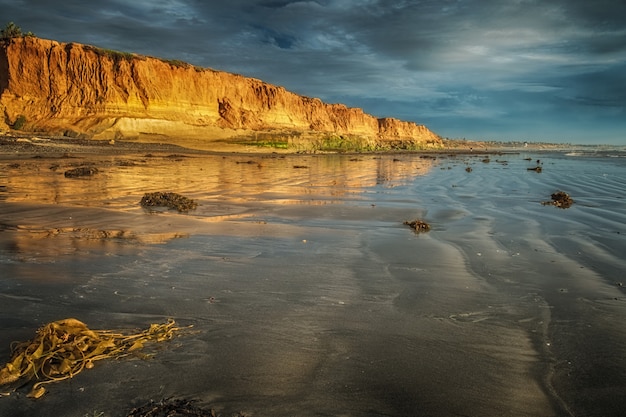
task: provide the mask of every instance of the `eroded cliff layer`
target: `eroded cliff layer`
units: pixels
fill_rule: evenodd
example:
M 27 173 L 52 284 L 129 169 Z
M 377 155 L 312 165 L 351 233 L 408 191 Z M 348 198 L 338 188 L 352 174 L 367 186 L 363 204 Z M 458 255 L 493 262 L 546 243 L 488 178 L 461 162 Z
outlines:
M 77 134 L 97 138 L 136 137 L 142 134 L 217 139 L 259 132 L 284 131 L 357 136 L 377 141 L 407 140 L 435 146 L 441 143 L 439 137 L 422 125 L 390 118 L 377 119 L 358 108 L 349 108 L 341 104 L 325 104 L 321 100 L 297 95 L 282 88 L 252 78 L 193 66 L 185 63 L 111 51 L 74 43 L 67 44 L 33 37 L 13 38 L 0 45 L 0 110 L 3 116 L 1 123 L 14 128 L 58 134 Z

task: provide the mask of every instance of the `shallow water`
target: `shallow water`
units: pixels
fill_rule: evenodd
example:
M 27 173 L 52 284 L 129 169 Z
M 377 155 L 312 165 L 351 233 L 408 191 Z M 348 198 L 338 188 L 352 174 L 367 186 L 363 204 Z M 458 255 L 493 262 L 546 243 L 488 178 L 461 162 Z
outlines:
M 227 416 L 241 411 L 255 416 L 381 416 L 429 415 L 516 416 L 621 416 L 626 390 L 626 297 L 624 288 L 626 265 L 626 159 L 623 153 L 519 153 L 500 155 L 227 155 L 34 159 L 0 162 L 0 314 L 1 356 L 9 358 L 11 340 L 28 340 L 43 323 L 69 317 L 79 318 L 93 328 L 142 328 L 170 317 L 183 325 L 193 324 L 194 332 L 159 346 L 152 360 L 103 361 L 69 381 L 49 385 L 47 396 L 36 401 L 25 398 L 25 390 L 0 399 L 0 416 L 92 415 L 123 416 L 133 407 L 171 396 L 195 399 Z M 200 206 L 189 214 L 141 209 L 138 203 L 144 192 L 174 191 L 196 200 Z M 569 210 L 540 204 L 558 189 L 568 192 L 576 202 Z M 64 170 L 87 163 L 93 164 L 101 171 L 92 178 L 65 179 Z M 419 218 L 431 223 L 432 231 L 417 235 L 402 222 Z M 540 163 L 542 173 L 527 170 Z

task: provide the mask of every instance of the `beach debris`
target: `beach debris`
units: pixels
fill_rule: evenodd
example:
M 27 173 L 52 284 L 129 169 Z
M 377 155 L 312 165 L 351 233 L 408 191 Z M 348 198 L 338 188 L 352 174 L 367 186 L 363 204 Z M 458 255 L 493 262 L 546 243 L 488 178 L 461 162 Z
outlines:
M 410 226 L 416 233 L 427 232 L 430 230 L 430 225 L 424 221 L 422 220 L 416 219 L 418 220 L 409 221 L 405 221 L 404 224 Z
M 99 172 L 97 168 L 95 167 L 79 167 L 65 171 L 64 175 L 68 178 L 76 178 L 88 176 L 92 176 L 98 173 Z
M 83 370 L 93 368 L 95 361 L 108 358 L 121 358 L 143 348 L 147 342 L 159 342 L 172 339 L 175 333 L 181 330 L 172 319 L 162 324 L 151 324 L 149 328 L 139 333 L 127 335 L 109 330 L 90 330 L 85 323 L 73 318 L 69 318 L 49 323 L 39 329 L 35 338 L 30 341 L 12 344 L 12 357 L 0 371 L 0 386 L 9 385 L 14 390 L 28 382 L 35 381 L 30 392 L 27 396 L 31 398 L 39 398 L 45 394 L 45 384 L 72 378 Z
M 571 207 L 574 201 L 567 192 L 559 191 L 551 194 L 551 201 L 545 201 L 540 204 L 545 205 L 553 205 L 559 208 L 565 209 Z
M 136 166 L 137 164 L 137 163 L 131 160 L 119 160 L 115 162 L 115 165 L 122 167 L 129 167 Z
M 538 173 L 541 173 L 542 171 L 542 166 L 543 164 L 540 159 L 537 159 L 536 162 L 536 166 L 527 168 L 528 171 L 534 171 Z M 530 158 L 527 159 L 530 160 Z
M 154 207 L 156 206 L 165 207 L 178 210 L 180 212 L 187 212 L 196 208 L 198 204 L 193 200 L 176 193 L 170 192 L 153 192 L 151 193 L 145 193 L 140 202 L 143 207 Z
M 166 398 L 156 402 L 152 401 L 141 407 L 133 408 L 126 417 L 170 417 L 179 416 L 202 417 L 216 417 L 217 415 L 214 409 L 206 410 L 195 405 L 193 400 Z M 243 416 L 243 414 L 239 414 L 239 416 Z

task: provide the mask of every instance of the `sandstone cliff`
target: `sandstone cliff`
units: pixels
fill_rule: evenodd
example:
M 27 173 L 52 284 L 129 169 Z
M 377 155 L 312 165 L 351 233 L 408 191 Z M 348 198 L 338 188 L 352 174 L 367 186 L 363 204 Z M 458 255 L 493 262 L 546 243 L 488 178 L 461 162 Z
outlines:
M 287 132 L 357 136 L 375 141 L 408 141 L 436 146 L 441 143 L 440 138 L 424 126 L 389 118 L 378 119 L 357 108 L 349 108 L 341 104 L 326 104 L 316 98 L 303 97 L 259 80 L 225 72 L 195 67 L 185 63 L 111 51 L 74 43 L 67 44 L 31 37 L 10 39 L 0 46 L 0 124 L 23 130 L 75 135 L 102 139 L 151 135 L 212 139 L 244 136 L 256 132 Z

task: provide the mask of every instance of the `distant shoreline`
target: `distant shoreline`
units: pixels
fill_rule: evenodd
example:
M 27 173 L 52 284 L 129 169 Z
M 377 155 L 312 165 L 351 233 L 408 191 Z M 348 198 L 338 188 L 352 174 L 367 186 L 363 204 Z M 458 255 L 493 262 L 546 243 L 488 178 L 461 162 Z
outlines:
M 7 159 L 37 157 L 62 157 L 74 154 L 100 156 L 108 156 L 153 153 L 218 154 L 265 154 L 276 153 L 293 155 L 303 153 L 302 151 L 232 143 L 211 141 L 202 146 L 194 147 L 193 144 L 202 145 L 200 141 L 191 142 L 183 140 L 172 139 L 167 142 L 157 142 L 126 140 L 119 140 L 115 141 L 52 136 L 23 132 L 0 133 L 0 159 Z M 527 146 L 512 144 L 492 142 L 479 142 L 447 140 L 445 148 L 417 150 L 401 150 L 350 152 L 332 152 L 326 151 L 304 152 L 306 154 L 361 154 L 366 153 L 371 154 L 380 153 L 389 154 L 414 153 L 435 155 L 444 153 L 465 154 L 475 154 L 479 153 L 490 154 L 506 153 L 526 151 L 548 151 L 570 149 L 578 146 L 560 144 L 534 143 Z

